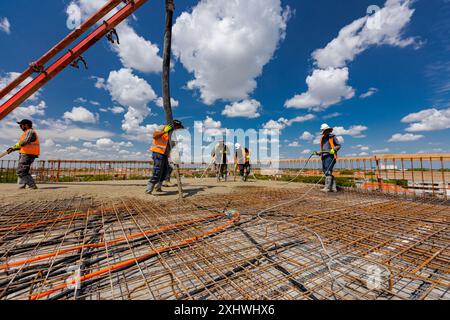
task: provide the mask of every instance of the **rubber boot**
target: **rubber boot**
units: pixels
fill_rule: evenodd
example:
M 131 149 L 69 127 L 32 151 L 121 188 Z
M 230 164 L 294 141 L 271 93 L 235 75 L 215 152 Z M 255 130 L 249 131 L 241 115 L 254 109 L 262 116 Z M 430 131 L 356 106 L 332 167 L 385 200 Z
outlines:
M 325 182 L 325 187 L 322 189 L 320 190 L 323 192 L 331 192 L 332 184 L 332 178 L 331 176 L 327 176 Z
M 36 184 L 33 184 L 28 187 L 33 190 L 37 190 L 38 188 Z
M 332 181 L 331 190 L 333 193 L 337 193 L 338 192 L 337 188 L 336 179 L 335 177 L 332 177 Z
M 154 192 L 155 184 L 153 183 L 149 183 L 147 187 L 146 194 L 152 194 L 153 190 Z
M 23 182 L 21 178 L 18 178 L 18 183 L 17 181 L 18 185 L 18 189 L 25 189 L 26 187 L 26 183 Z
M 161 182 L 157 184 L 156 187 L 155 191 L 158 192 L 162 192 L 162 183 Z

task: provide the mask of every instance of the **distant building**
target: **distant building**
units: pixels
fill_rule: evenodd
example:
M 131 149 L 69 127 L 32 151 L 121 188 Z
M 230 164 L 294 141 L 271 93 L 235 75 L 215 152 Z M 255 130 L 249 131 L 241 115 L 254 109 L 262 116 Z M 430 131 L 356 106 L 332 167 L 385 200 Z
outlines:
M 381 164 L 379 166 L 381 171 L 382 170 L 399 170 L 398 166 L 396 165 L 391 164 L 393 165 L 391 165 Z

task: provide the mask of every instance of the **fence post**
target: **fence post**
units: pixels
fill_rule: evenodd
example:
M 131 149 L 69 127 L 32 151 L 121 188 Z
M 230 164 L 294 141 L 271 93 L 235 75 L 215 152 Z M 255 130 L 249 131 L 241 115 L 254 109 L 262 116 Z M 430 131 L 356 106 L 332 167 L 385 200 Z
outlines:
M 442 178 L 443 190 L 445 199 L 448 200 L 447 191 L 448 188 L 445 177 L 445 170 L 443 157 L 440 158 L 441 164 Z
M 59 183 L 60 181 L 60 176 L 61 164 L 61 160 L 58 160 L 57 174 L 56 177 L 56 183 Z
M 382 193 L 383 189 L 383 180 L 381 176 L 380 161 L 381 160 L 376 157 L 378 156 L 375 156 L 375 158 L 377 169 L 377 180 L 379 187 L 379 189 Z

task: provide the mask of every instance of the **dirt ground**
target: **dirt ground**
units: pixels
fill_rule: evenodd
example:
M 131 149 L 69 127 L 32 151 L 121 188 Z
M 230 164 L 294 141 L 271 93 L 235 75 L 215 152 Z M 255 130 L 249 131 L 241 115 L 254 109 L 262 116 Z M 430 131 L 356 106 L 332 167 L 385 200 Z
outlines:
M 20 201 L 35 200 L 49 200 L 74 197 L 77 196 L 88 196 L 96 198 L 118 198 L 123 196 L 145 200 L 158 201 L 166 201 L 173 200 L 178 198 L 178 189 L 176 186 L 172 187 L 163 187 L 163 192 L 156 195 L 147 195 L 145 192 L 147 181 L 111 181 L 99 182 L 77 183 L 43 184 L 38 185 L 39 190 L 19 190 L 17 184 L 0 184 L 0 202 L 5 203 Z M 208 195 L 229 194 L 239 187 L 245 186 L 260 187 L 295 187 L 296 183 L 286 185 L 286 182 L 262 181 L 253 180 L 246 182 L 236 182 L 232 181 L 219 183 L 213 178 L 208 178 L 204 179 L 183 179 L 183 187 L 184 197 L 189 198 L 200 196 Z

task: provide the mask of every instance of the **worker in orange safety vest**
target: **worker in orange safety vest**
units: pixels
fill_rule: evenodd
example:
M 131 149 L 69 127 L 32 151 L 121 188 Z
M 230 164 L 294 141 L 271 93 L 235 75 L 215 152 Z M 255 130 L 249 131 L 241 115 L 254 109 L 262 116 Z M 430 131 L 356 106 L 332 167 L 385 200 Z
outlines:
M 152 146 L 149 150 L 153 152 L 152 159 L 153 157 L 153 172 L 152 176 L 147 185 L 146 193 L 152 195 L 153 191 L 160 192 L 162 191 L 162 183 L 167 179 L 167 173 L 169 169 L 169 158 L 172 147 L 170 138 L 174 130 L 183 129 L 184 128 L 181 122 L 176 119 L 172 125 L 166 125 L 163 130 L 158 130 L 153 133 L 153 141 Z
M 7 150 L 7 153 L 18 151 L 20 155 L 17 170 L 19 189 L 25 189 L 27 185 L 31 189 L 37 189 L 36 183 L 30 173 L 32 165 L 36 158 L 38 158 L 40 154 L 40 145 L 39 138 L 36 132 L 33 128 L 33 124 L 31 120 L 24 119 L 18 123 L 23 132 L 20 138 L 19 142 L 12 147 Z
M 325 186 L 322 190 L 324 192 L 337 192 L 336 178 L 333 175 L 334 166 L 335 166 L 337 158 L 337 152 L 341 149 L 341 145 L 336 136 L 332 133 L 334 129 L 327 124 L 322 124 L 321 129 L 322 135 L 320 143 L 321 147 L 321 152 L 315 152 L 316 155 L 320 155 L 322 160 L 322 165 L 323 171 L 326 177 Z

